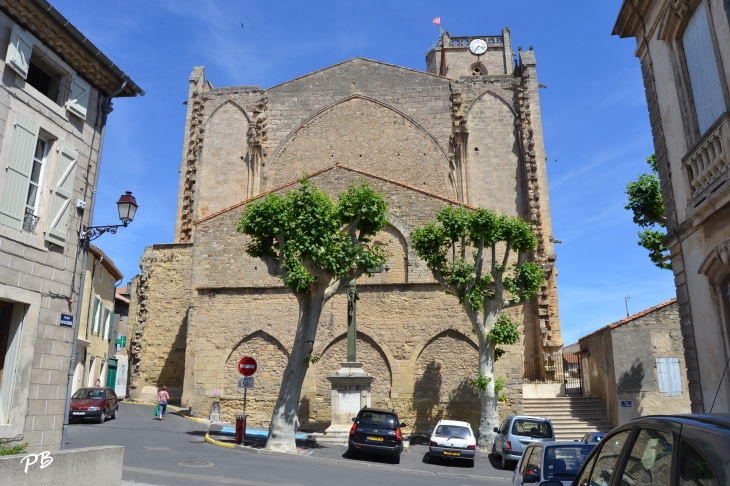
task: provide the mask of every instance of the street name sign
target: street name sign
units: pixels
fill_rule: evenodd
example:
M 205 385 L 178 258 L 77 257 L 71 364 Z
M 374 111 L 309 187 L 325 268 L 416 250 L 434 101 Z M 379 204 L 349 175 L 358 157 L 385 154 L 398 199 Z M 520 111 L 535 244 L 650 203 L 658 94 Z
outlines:
M 67 327 L 73 327 L 73 316 L 71 315 L 65 314 L 61 314 L 60 317 L 60 326 Z

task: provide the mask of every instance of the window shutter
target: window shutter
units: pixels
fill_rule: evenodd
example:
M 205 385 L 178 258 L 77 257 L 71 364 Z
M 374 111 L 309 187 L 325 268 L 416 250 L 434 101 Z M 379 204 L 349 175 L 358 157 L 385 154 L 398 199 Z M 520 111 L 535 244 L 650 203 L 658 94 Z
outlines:
M 109 321 L 108 335 L 108 339 L 112 341 L 114 333 L 115 313 L 112 311 L 109 316 L 108 323 Z
M 70 93 L 68 101 L 66 103 L 66 109 L 70 111 L 75 115 L 85 120 L 86 118 L 91 86 L 88 83 L 78 76 L 73 76 L 70 87 Z
M 105 338 L 110 338 L 110 333 L 109 328 L 110 330 L 110 311 L 105 306 L 104 310 L 103 315 L 104 324 L 103 331 L 101 335 Z
M 14 70 L 21 75 L 23 79 L 26 79 L 29 68 L 29 62 L 32 54 L 33 42 L 32 37 L 21 29 L 17 24 L 13 24 L 8 49 L 6 56 L 6 63 Z
M 725 103 L 722 91 L 715 53 L 709 29 L 709 25 L 706 10 L 704 3 L 700 3 L 690 19 L 682 37 L 682 42 L 685 53 L 685 57 L 701 135 L 705 133 L 725 110 Z
M 99 304 L 99 298 L 97 295 L 94 299 L 93 307 L 92 324 L 92 332 L 93 334 L 97 333 L 98 325 L 98 321 L 97 316 L 98 318 Z
M 25 211 L 25 205 L 28 193 L 30 175 L 33 163 L 33 158 L 39 129 L 38 125 L 18 113 L 16 120 L 10 158 L 6 171 L 5 183 L 0 208 L 0 223 L 20 231 L 22 228 Z
M 669 396 L 682 396 L 682 389 L 679 362 L 678 358 L 673 357 L 668 358 L 668 369 L 669 381 L 670 385 Z
M 656 358 L 656 363 L 658 382 L 660 396 L 669 396 L 668 394 L 671 389 L 669 379 L 670 381 L 668 367 L 667 358 Z
M 70 211 L 70 205 L 73 193 L 75 181 L 75 173 L 78 162 L 79 153 L 77 149 L 63 140 L 60 144 L 59 156 L 57 161 L 49 217 L 49 223 L 46 230 L 46 240 L 54 244 L 61 246 L 65 245 L 68 232 L 67 227 L 67 222 Z

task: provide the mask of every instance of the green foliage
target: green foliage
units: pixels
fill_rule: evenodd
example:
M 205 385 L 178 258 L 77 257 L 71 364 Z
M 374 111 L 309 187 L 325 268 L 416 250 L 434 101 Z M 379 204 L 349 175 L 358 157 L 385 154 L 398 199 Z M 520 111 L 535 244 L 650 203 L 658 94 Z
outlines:
M 479 372 L 478 376 L 474 379 L 469 381 L 469 384 L 478 390 L 486 390 L 488 386 L 491 381 L 491 378 L 485 376 L 483 373 Z
M 520 334 L 517 328 L 518 324 L 511 319 L 507 314 L 500 314 L 495 325 L 491 328 L 487 334 L 488 339 L 489 339 L 496 344 L 513 345 L 519 341 Z
M 495 393 L 499 393 L 500 392 L 504 389 L 505 383 L 505 379 L 501 377 L 495 379 L 495 386 L 494 384 Z
M 28 443 L 19 444 L 12 446 L 8 446 L 10 439 L 0 439 L 0 456 L 6 456 L 11 455 L 22 454 L 26 452 Z
M 667 262 L 668 258 L 667 249 L 661 241 L 666 234 L 665 227 L 666 219 L 664 215 L 665 209 L 662 198 L 659 178 L 657 171 L 657 161 L 654 153 L 646 159 L 651 169 L 651 173 L 644 173 L 635 181 L 628 184 L 625 192 L 628 197 L 628 203 L 623 207 L 633 213 L 633 222 L 644 229 L 639 235 L 639 245 L 649 250 L 649 256 L 658 268 L 671 269 L 671 264 Z
M 662 240 L 666 233 L 660 230 L 646 229 L 638 233 L 639 239 L 639 245 L 649 250 L 649 258 L 659 268 L 672 270 L 671 263 L 666 262 L 666 253 L 668 250 L 662 242 Z
M 506 352 L 503 348 L 495 347 L 494 352 L 494 360 L 495 362 L 499 360 L 505 353 Z
M 308 368 L 310 364 L 315 364 L 320 360 L 320 356 L 318 355 L 313 355 L 308 358 L 304 358 L 303 361 L 303 365 Z
M 505 394 L 500 394 L 498 398 L 498 401 L 501 403 L 507 402 L 508 396 L 505 392 Z
M 316 278 L 307 269 L 310 264 L 337 279 L 347 278 L 358 267 L 362 268 L 368 275 L 386 261 L 384 250 L 379 247 L 370 248 L 363 244 L 387 224 L 387 204 L 380 195 L 365 184 L 351 187 L 340 195 L 337 205 L 322 191 L 303 180 L 300 188 L 285 195 L 271 194 L 248 205 L 238 222 L 237 231 L 252 237 L 245 251 L 253 257 L 275 257 L 280 267 L 274 271 L 293 292 L 307 292 Z

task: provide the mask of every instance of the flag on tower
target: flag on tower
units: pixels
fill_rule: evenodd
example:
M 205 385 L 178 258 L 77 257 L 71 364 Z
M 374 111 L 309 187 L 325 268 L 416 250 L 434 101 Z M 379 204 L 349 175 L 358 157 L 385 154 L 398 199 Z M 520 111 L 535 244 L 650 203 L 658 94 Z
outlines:
M 432 23 L 435 25 L 440 25 L 441 21 L 440 17 L 437 17 L 433 19 Z

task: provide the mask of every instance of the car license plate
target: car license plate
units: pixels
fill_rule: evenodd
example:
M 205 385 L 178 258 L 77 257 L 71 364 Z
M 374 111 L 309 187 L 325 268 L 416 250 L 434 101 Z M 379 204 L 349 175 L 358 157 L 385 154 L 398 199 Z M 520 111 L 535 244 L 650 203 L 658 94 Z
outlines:
M 85 412 L 72 412 L 73 415 L 85 415 Z
M 367 436 L 367 440 L 382 442 L 383 442 L 384 439 L 382 437 L 372 436 Z
M 456 451 L 445 451 L 442 453 L 446 456 L 460 456 L 460 452 Z

